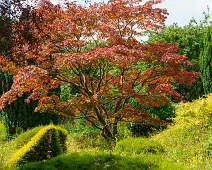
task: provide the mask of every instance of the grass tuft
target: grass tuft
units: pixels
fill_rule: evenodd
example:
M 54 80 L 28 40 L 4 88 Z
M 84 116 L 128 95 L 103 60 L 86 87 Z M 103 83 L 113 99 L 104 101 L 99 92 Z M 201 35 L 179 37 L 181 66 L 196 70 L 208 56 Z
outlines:
M 143 138 L 131 138 L 133 137 L 129 138 L 119 141 L 116 146 L 114 151 L 117 153 L 121 154 L 122 153 L 134 154 L 149 153 L 155 154 L 164 152 L 164 149 L 161 143 L 154 141 L 149 140 L 151 139 Z

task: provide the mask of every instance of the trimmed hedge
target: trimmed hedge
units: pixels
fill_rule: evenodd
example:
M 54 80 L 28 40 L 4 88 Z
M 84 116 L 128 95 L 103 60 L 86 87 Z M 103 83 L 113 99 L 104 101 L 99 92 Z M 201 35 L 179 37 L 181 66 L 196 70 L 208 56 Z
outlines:
M 31 141 L 32 137 L 34 137 L 41 129 L 45 127 L 46 126 L 38 126 L 40 127 L 36 127 L 32 129 L 28 130 L 25 132 L 20 134 L 17 138 L 12 141 L 12 145 L 15 145 L 17 149 L 19 149 L 25 145 L 30 141 Z
M 61 154 L 65 152 L 66 150 L 66 144 L 65 144 L 68 133 L 66 130 L 58 126 L 50 125 L 41 129 L 30 141 L 14 154 L 12 158 L 10 159 L 6 165 L 6 167 L 10 168 L 22 165 L 28 162 L 32 162 L 37 161 L 46 160 Z

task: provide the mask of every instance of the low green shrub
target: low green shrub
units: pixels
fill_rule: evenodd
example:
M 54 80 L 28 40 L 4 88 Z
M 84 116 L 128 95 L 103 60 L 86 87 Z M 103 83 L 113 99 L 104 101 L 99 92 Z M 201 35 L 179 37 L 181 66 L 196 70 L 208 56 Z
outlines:
M 80 120 L 76 120 L 71 122 L 67 122 L 66 127 L 67 131 L 71 134 L 75 133 L 76 134 L 87 135 L 94 134 L 98 134 L 100 133 L 99 130 L 92 126 L 86 126 L 87 121 L 83 119 L 78 119 Z
M 50 125 L 43 128 L 32 138 L 30 142 L 29 142 L 16 152 L 6 165 L 6 167 L 10 168 L 22 165 L 26 163 L 27 162 L 46 160 L 52 157 L 54 157 L 66 151 L 66 146 L 65 144 L 67 135 L 68 135 L 67 131 L 59 126 Z
M 86 149 L 84 150 L 94 149 L 94 148 L 98 150 L 103 149 L 107 149 L 108 147 L 106 140 L 100 135 L 100 131 L 94 127 L 90 126 L 85 126 L 86 121 L 84 120 L 76 120 L 74 125 L 70 123 L 65 125 L 67 126 L 66 129 L 68 130 L 69 134 L 68 139 L 68 143 L 73 143 L 76 145 L 76 149 L 75 147 L 74 150 L 77 149 Z M 72 148 L 71 149 L 72 151 Z
M 117 143 L 114 152 L 117 153 L 137 154 L 146 153 L 151 153 L 153 154 L 160 153 L 164 152 L 164 149 L 162 145 L 158 142 L 154 141 L 154 142 L 148 139 L 144 138 L 129 138 L 122 140 L 118 142 Z
M 41 126 L 34 128 L 27 131 L 21 134 L 15 139 L 12 141 L 12 145 L 13 144 L 17 147 L 15 148 L 20 148 L 28 143 L 31 139 L 33 137 L 38 133 L 38 131 L 42 129 L 43 127 L 44 129 L 44 126 Z
M 157 117 L 161 119 L 161 120 L 165 120 L 167 119 L 176 117 L 176 104 L 172 102 L 169 104 L 167 104 L 163 106 L 157 107 L 151 107 L 144 109 L 147 111 L 154 117 Z
M 176 117 L 176 113 L 175 115 L 176 109 L 176 104 L 171 102 L 171 104 L 167 104 L 163 106 L 159 107 L 150 107 L 142 108 L 139 103 L 134 101 L 135 102 L 133 102 L 136 107 L 142 110 L 143 109 L 149 113 L 153 118 L 158 118 L 161 120 L 163 120 L 163 124 L 162 122 L 158 123 L 150 122 L 141 123 L 135 122 L 130 123 L 128 127 L 134 137 L 149 137 L 156 134 L 161 131 L 165 129 L 166 129 L 168 123 L 172 122 L 172 118 Z
M 110 150 L 114 148 L 115 142 L 123 139 L 128 137 L 132 137 L 132 133 L 130 131 L 128 127 L 129 122 L 120 122 L 118 128 L 118 134 L 116 137 L 116 141 L 112 141 L 111 143 L 106 141 L 104 137 L 101 134 L 100 136 L 100 132 L 94 129 L 96 128 L 92 127 L 84 127 L 78 124 L 76 126 L 69 130 L 68 142 L 77 145 L 77 148 L 81 150 L 81 149 L 88 150 L 92 149 L 101 150 Z
M 104 139 L 102 135 L 98 134 L 92 134 L 80 133 L 76 133 L 72 132 L 74 133 L 70 133 L 68 137 L 68 142 L 72 144 L 75 144 L 76 148 L 73 149 L 82 150 L 90 150 L 94 149 L 99 150 L 108 150 L 110 147 L 106 140 Z M 72 151 L 72 148 L 71 149 Z
M 198 100 L 195 100 L 191 102 L 185 103 L 181 103 L 181 105 L 177 108 L 176 113 L 177 117 L 175 118 L 174 119 L 175 122 L 179 124 L 180 122 L 181 124 L 184 123 L 194 125 L 202 125 L 206 127 L 211 126 L 212 126 L 212 94 L 209 95 L 204 97 Z
M 137 123 L 133 123 L 133 124 L 129 126 L 130 131 L 131 131 L 133 136 L 136 137 L 149 137 L 154 134 L 160 131 L 161 130 L 165 129 L 166 127 L 161 124 L 162 125 L 156 125 L 152 123 L 143 123 L 145 124 Z

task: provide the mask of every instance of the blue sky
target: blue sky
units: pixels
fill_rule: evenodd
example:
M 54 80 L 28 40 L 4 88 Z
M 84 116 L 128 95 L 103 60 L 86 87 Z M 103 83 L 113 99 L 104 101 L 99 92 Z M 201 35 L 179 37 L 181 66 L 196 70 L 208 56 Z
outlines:
M 173 24 L 175 22 L 182 26 L 188 24 L 188 23 L 193 16 L 197 21 L 205 19 L 202 13 L 205 11 L 207 11 L 207 6 L 209 6 L 211 17 L 212 15 L 212 0 L 164 0 L 164 2 L 159 5 L 158 6 L 158 7 L 167 9 L 169 13 L 168 20 L 167 18 L 166 24 L 169 25 Z M 82 0 L 76 0 L 78 3 L 82 4 L 86 1 Z M 95 2 L 99 2 L 102 0 L 89 0 L 91 1 L 91 3 Z M 61 0 L 51 0 L 51 2 L 56 3 L 57 3 Z

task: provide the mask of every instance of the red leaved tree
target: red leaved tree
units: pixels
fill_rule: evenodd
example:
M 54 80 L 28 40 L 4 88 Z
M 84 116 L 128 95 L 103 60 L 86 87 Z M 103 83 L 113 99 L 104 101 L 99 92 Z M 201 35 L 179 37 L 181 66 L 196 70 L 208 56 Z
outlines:
M 131 120 L 140 122 L 145 121 L 160 121 L 153 118 L 142 109 L 136 109 L 132 103 L 135 102 L 139 103 L 142 108 L 149 107 L 159 107 L 168 103 L 170 98 L 177 100 L 183 100 L 183 97 L 171 86 L 175 82 L 182 84 L 187 83 L 191 85 L 199 75 L 198 73 L 188 72 L 182 68 L 186 65 L 192 65 L 185 56 L 180 56 L 176 53 L 179 51 L 177 45 L 164 43 L 143 44 L 138 39 L 149 31 L 157 31 L 163 28 L 165 19 L 168 14 L 165 9 L 153 8 L 154 5 L 162 2 L 159 0 L 151 1 L 144 3 L 140 0 L 111 0 L 107 3 L 95 3 L 86 8 L 75 3 L 67 3 L 65 6 L 55 5 L 46 0 L 42 0 L 31 14 L 31 18 L 25 23 L 24 21 L 18 25 L 14 25 L 13 30 L 15 34 L 15 44 L 13 50 L 13 54 L 9 56 L 1 56 L 0 61 L 2 70 L 10 72 L 14 74 L 14 82 L 10 90 L 1 96 L 0 103 L 0 108 L 3 109 L 25 93 L 30 94 L 26 102 L 30 103 L 31 100 L 38 100 L 39 103 L 36 109 L 38 111 L 48 112 L 67 117 L 72 116 L 85 119 L 92 125 L 101 130 L 103 136 L 107 139 L 113 139 L 117 134 L 117 127 L 119 121 Z M 78 89 L 78 93 L 71 96 L 70 100 L 66 102 L 62 101 L 58 95 L 52 95 L 50 91 L 64 84 L 68 84 L 73 88 Z M 95 43 L 92 48 L 90 42 Z

